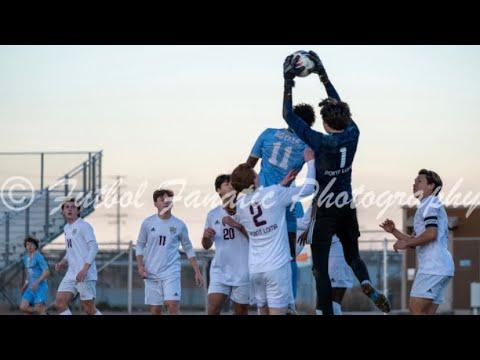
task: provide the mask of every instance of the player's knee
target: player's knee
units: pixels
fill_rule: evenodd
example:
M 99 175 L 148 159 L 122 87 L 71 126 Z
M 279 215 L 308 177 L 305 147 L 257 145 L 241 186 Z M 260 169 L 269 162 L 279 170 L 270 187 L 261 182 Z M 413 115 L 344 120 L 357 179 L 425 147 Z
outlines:
M 208 307 L 208 315 L 220 315 L 221 311 L 221 306 L 220 306 L 217 304 L 209 304 Z
M 82 307 L 84 312 L 88 315 L 95 315 L 96 311 L 95 304 L 93 301 L 84 301 L 86 302 L 82 302 Z
M 58 312 L 62 312 L 68 309 L 68 305 L 64 299 L 58 298 L 57 298 L 55 302 L 55 307 L 57 311 Z
M 248 305 L 244 304 L 240 304 L 236 303 L 234 305 L 234 315 L 248 315 Z
M 19 307 L 19 308 L 22 312 L 26 312 L 28 310 L 29 306 L 29 305 L 25 303 L 21 303 Z
M 167 305 L 166 306 L 169 314 L 173 315 L 178 314 L 179 310 L 179 303 L 175 302 L 169 302 L 165 304 Z

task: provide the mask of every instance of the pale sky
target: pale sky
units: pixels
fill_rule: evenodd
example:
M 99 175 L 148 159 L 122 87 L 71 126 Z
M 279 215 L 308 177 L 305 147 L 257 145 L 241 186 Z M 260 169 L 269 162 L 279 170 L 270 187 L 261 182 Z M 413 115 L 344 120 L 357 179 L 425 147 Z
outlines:
M 446 190 L 462 177 L 462 192 L 479 192 L 480 78 L 480 46 L 341 46 L 295 45 L 290 46 L 0 46 L 0 151 L 53 151 L 104 150 L 103 174 L 107 183 L 112 175 L 126 175 L 127 189 L 135 192 L 141 182 L 147 180 L 149 185 L 144 197 L 146 205 L 139 209 L 127 208 L 128 220 L 122 229 L 124 240 L 135 239 L 142 219 L 152 213 L 151 191 L 165 180 L 184 178 L 192 190 L 199 190 L 204 194 L 213 191 L 213 179 L 220 173 L 229 172 L 239 163 L 245 161 L 258 135 L 267 127 L 286 127 L 281 115 L 283 83 L 282 62 L 287 55 L 299 49 L 314 50 L 319 54 L 333 83 L 344 101 L 348 102 L 362 133 L 353 169 L 353 184 L 379 193 L 386 190 L 410 192 L 413 179 L 420 167 L 434 169 L 442 176 Z M 294 92 L 294 102 L 307 102 L 315 106 L 327 94 L 315 76 L 298 79 Z M 207 208 L 187 209 L 179 204 L 173 212 L 187 223 L 194 244 L 198 248 Z M 0 180 L 12 175 L 35 176 L 39 172 L 33 159 L 13 160 L 0 157 Z M 115 241 L 115 228 L 104 214 L 115 211 L 102 209 L 87 218 L 95 227 L 99 241 Z M 374 229 L 378 223 L 371 210 L 358 210 L 362 229 Z M 71 156 L 69 164 L 58 165 L 52 160 L 48 175 L 55 178 L 81 161 Z M 402 219 L 397 207 L 387 214 L 397 220 Z M 322 131 L 321 120 L 313 128 Z

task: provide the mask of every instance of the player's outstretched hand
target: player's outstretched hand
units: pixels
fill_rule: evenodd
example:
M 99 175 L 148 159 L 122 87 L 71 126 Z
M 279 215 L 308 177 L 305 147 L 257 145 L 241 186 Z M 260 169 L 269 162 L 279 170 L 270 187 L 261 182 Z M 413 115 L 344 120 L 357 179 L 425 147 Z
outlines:
M 395 229 L 396 229 L 395 224 L 392 220 L 388 219 L 386 219 L 383 223 L 379 225 L 383 230 L 389 233 L 393 233 Z
M 280 185 L 285 186 L 289 186 L 294 179 L 295 181 L 296 175 L 297 177 L 298 172 L 294 170 L 291 170 L 283 179 L 280 184 Z
M 313 71 L 311 72 L 316 73 L 321 76 L 326 76 L 326 71 L 318 55 L 313 51 L 309 51 L 308 57 L 310 58 L 315 65 Z
M 204 286 L 204 281 L 203 277 L 200 272 L 196 272 L 195 275 L 195 282 L 197 286 L 202 287 Z
M 283 65 L 283 69 L 284 79 L 287 80 L 292 80 L 306 68 L 304 66 L 298 67 L 297 66 L 298 60 L 299 62 L 300 56 L 298 55 L 294 57 L 292 56 L 294 55 L 289 55 L 285 60 Z
M 315 158 L 315 154 L 313 150 L 311 148 L 307 147 L 304 152 L 304 158 L 305 162 L 307 162 L 314 159 Z
M 308 231 L 304 231 L 299 238 L 297 242 L 298 242 L 299 245 L 304 246 L 305 246 L 307 239 Z

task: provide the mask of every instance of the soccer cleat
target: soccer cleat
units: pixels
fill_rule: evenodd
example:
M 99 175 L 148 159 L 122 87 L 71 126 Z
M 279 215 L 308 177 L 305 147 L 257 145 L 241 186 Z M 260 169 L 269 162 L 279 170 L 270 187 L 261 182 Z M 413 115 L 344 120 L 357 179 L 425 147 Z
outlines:
M 362 290 L 373 302 L 377 307 L 378 309 L 384 313 L 389 313 L 391 308 L 390 303 L 386 296 L 381 293 L 377 292 L 377 291 L 371 284 L 367 283 L 361 285 L 362 289 Z

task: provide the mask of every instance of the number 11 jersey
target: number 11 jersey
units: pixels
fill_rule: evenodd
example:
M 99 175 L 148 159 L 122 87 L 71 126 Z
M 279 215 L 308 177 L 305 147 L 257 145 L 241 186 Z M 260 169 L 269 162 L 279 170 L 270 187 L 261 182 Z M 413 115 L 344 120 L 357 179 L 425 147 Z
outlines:
M 307 146 L 293 131 L 286 129 L 278 129 L 268 128 L 261 134 L 255 143 L 251 155 L 262 159 L 259 177 L 261 186 L 270 186 L 280 183 L 290 170 L 295 170 L 300 171 L 304 163 L 304 151 Z

